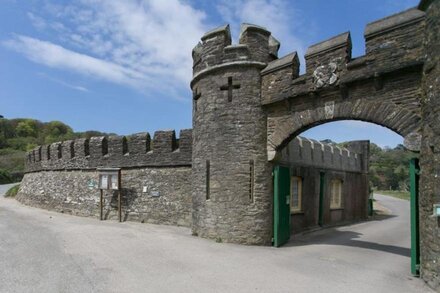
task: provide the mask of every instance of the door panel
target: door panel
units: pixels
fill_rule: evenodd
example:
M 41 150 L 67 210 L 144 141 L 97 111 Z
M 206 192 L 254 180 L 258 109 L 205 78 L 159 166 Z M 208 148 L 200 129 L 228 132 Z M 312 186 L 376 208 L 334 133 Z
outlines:
M 420 257 L 419 229 L 419 218 L 418 195 L 419 171 L 418 159 L 415 158 L 410 161 L 410 198 L 411 220 L 411 273 L 414 275 L 419 275 Z
M 274 171 L 274 237 L 274 241 L 273 246 L 278 247 L 288 242 L 290 235 L 290 172 L 289 168 L 280 166 L 275 166 Z

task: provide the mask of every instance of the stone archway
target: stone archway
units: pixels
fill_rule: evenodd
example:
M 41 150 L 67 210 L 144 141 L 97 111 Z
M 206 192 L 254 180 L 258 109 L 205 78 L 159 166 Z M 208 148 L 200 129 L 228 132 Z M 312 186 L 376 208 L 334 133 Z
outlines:
M 292 139 L 305 130 L 324 123 L 341 120 L 359 120 L 376 124 L 388 128 L 403 137 L 405 146 L 412 151 L 421 152 L 422 169 L 426 153 L 422 135 L 426 137 L 426 109 L 421 107 L 426 101 L 422 92 L 424 75 L 426 70 L 423 34 L 425 30 L 425 13 L 416 9 L 412 9 L 368 24 L 365 30 L 365 55 L 352 59 L 350 33 L 346 32 L 309 47 L 305 56 L 305 74 L 299 75 L 299 59 L 296 52 L 271 62 L 261 72 L 261 104 L 266 113 L 267 121 L 266 142 L 267 160 L 275 166 L 282 158 L 282 150 Z M 426 209 L 420 213 L 421 225 L 427 222 L 428 212 L 433 201 L 421 193 L 420 207 Z M 427 255 L 432 259 L 431 254 L 434 249 L 422 241 L 427 235 L 428 229 L 421 229 L 421 243 L 422 256 Z M 427 174 L 421 174 L 421 181 L 426 180 Z
M 321 124 L 333 121 L 344 120 L 359 120 L 376 124 L 390 129 L 402 136 L 406 147 L 411 150 L 418 151 L 420 147 L 420 137 L 421 121 L 420 117 L 413 112 L 404 108 L 388 102 L 380 102 L 361 99 L 355 101 L 325 102 L 320 106 L 315 108 L 299 111 L 292 111 L 288 114 L 280 116 L 269 118 L 268 125 L 270 125 L 267 142 L 268 160 L 270 161 L 274 159 L 277 151 L 284 147 L 289 141 L 300 133 L 308 129 Z
M 261 72 L 261 103 L 267 114 L 267 153 L 269 162 L 274 159 L 276 151 L 300 131 L 322 123 L 336 120 L 349 119 L 361 120 L 387 127 L 403 136 L 407 147 L 412 150 L 420 150 L 422 82 L 424 58 L 423 45 L 423 38 L 425 15 L 420 10 L 412 9 L 369 24 L 365 28 L 366 54 L 356 58 L 351 57 L 351 39 L 349 31 L 309 47 L 305 55 L 306 65 L 305 74 L 299 75 L 299 59 L 296 51 L 272 62 Z

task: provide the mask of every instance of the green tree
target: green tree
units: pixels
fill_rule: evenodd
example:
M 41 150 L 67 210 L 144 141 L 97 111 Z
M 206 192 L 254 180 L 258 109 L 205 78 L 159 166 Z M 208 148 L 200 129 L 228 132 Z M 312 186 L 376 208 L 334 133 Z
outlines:
M 12 181 L 12 179 L 10 173 L 6 170 L 0 169 L 0 184 L 4 184 L 11 183 Z
M 38 132 L 37 127 L 36 121 L 35 120 L 27 119 L 18 123 L 15 129 L 17 135 L 21 137 L 37 137 Z
M 48 144 L 51 143 L 55 142 L 74 138 L 75 134 L 74 136 L 73 130 L 70 127 L 63 123 L 59 121 L 51 121 L 45 125 L 44 133 L 45 135 L 44 143 Z

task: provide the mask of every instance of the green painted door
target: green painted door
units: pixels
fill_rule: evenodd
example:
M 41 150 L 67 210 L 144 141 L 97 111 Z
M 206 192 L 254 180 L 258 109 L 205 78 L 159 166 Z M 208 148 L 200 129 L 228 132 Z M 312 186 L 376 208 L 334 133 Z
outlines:
M 419 275 L 420 258 L 419 227 L 419 218 L 418 195 L 419 167 L 418 159 L 415 158 L 410 161 L 410 198 L 411 220 L 411 273 L 414 275 Z
M 273 246 L 278 247 L 284 244 L 289 241 L 290 235 L 290 173 L 289 168 L 280 166 L 275 166 L 274 171 L 274 217 L 273 240 Z

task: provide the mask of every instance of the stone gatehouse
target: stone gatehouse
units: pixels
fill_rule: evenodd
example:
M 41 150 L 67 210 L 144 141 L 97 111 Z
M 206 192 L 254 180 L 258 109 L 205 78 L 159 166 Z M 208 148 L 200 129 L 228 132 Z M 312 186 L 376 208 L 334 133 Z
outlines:
M 117 166 L 122 168 L 122 186 L 123 214 L 124 220 L 192 227 L 191 168 L 191 130 L 182 130 L 178 141 L 173 131 L 157 131 L 152 142 L 148 133 L 132 135 L 128 137 L 114 136 L 66 141 L 36 148 L 28 154 L 27 173 L 22 183 L 17 199 L 26 204 L 65 213 L 98 218 L 100 214 L 99 204 L 98 175 L 96 168 L 104 166 Z M 282 153 L 278 163 L 292 169 L 292 176 L 301 180 L 297 197 L 297 210 L 292 204 L 292 233 L 301 231 L 318 226 L 318 212 L 319 180 L 319 172 L 326 172 L 328 181 L 325 189 L 326 203 L 322 208 L 325 214 L 325 222 L 320 226 L 327 226 L 366 218 L 366 205 L 368 194 L 368 141 L 351 141 L 347 149 L 299 137 L 291 141 Z M 117 219 L 117 192 L 106 192 L 104 212 L 104 219 Z M 339 206 L 330 208 L 332 180 L 338 180 L 341 184 Z M 250 195 L 247 204 L 252 200 Z M 249 185 L 250 192 L 254 189 Z
M 229 26 L 223 26 L 206 33 L 193 51 L 193 129 L 181 131 L 178 140 L 174 131 L 157 131 L 152 139 L 148 133 L 124 137 L 97 137 L 86 140 L 67 141 L 39 147 L 28 153 L 27 171 L 17 198 L 27 204 L 80 215 L 97 216 L 97 167 L 122 167 L 122 179 L 125 219 L 157 223 L 191 226 L 194 235 L 236 243 L 271 245 L 278 219 L 275 215 L 280 204 L 276 180 L 278 170 L 283 169 L 291 184 L 281 203 L 283 209 L 288 208 L 289 233 L 319 224 L 328 224 L 365 217 L 367 188 L 368 153 L 366 143 L 356 142 L 345 150 L 295 137 L 308 128 L 331 121 L 350 119 L 372 122 L 389 128 L 404 137 L 406 148 L 420 153 L 419 214 L 420 225 L 421 277 L 433 287 L 440 288 L 440 220 L 432 216 L 433 204 L 440 203 L 440 132 L 439 61 L 440 1 L 421 1 L 419 9 L 414 8 L 368 24 L 365 30 L 366 51 L 364 56 L 352 58 L 350 33 L 346 32 L 308 48 L 304 75 L 299 72 L 299 59 L 296 51 L 278 59 L 279 42 L 264 28 L 255 25 L 243 24 L 238 45 L 232 45 Z M 321 177 L 318 187 L 331 186 L 318 201 L 328 208 L 316 218 L 316 193 L 318 172 Z M 300 189 L 316 190 L 311 197 L 302 196 L 302 208 L 290 211 L 291 206 L 298 205 Z M 115 197 L 109 193 L 106 210 L 107 218 L 115 215 Z M 338 198 L 334 195 L 347 188 L 349 195 Z

